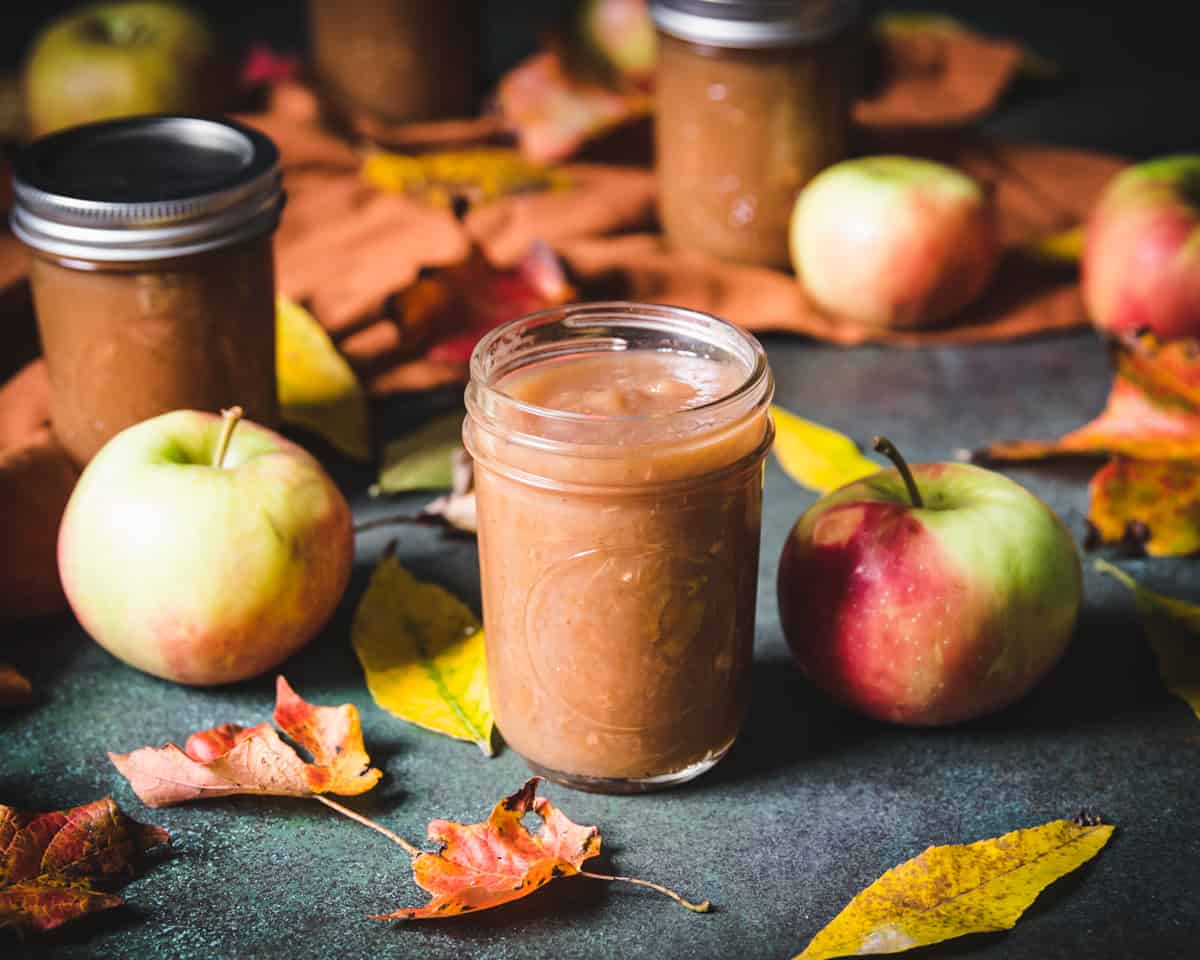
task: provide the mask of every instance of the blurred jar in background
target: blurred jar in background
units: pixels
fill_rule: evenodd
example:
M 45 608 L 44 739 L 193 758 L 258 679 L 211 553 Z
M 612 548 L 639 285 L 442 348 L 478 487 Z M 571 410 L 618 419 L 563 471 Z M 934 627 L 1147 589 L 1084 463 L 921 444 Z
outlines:
M 478 105 L 481 8 L 478 0 L 309 0 L 310 41 L 318 84 L 326 109 L 334 121 L 369 137 L 395 124 L 475 115 Z
M 858 89 L 862 63 L 861 4 L 856 0 L 651 0 L 650 10 L 659 34 L 659 63 L 656 78 L 656 144 L 660 219 L 669 242 L 730 260 L 775 267 L 788 267 L 788 225 L 796 194 L 817 172 L 846 156 L 851 110 Z

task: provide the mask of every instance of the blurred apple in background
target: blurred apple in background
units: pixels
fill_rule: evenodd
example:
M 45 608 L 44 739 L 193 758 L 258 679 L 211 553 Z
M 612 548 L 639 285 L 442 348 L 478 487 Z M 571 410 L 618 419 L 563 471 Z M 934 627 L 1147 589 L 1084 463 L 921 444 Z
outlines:
M 584 0 L 577 15 L 580 38 L 587 49 L 622 77 L 640 83 L 649 81 L 653 75 L 657 59 L 657 36 L 647 8 L 645 0 Z
M 1200 155 L 1177 155 L 1154 160 L 1126 169 L 1109 184 L 1088 221 L 1081 264 L 1083 301 L 1092 321 L 1100 329 L 1120 336 L 1150 330 L 1160 338 L 1200 337 Z
M 67 505 L 58 538 L 59 573 L 69 603 L 86 631 L 113 655 L 150 674 L 187 684 L 215 684 L 243 680 L 273 668 L 308 642 L 332 614 L 347 584 L 354 556 L 350 507 L 318 462 L 304 450 L 274 432 L 250 422 L 237 423 L 242 411 L 235 408 L 221 417 L 197 411 L 176 411 L 134 425 L 112 438 L 88 464 Z
M 782 627 L 797 662 L 815 685 L 853 708 L 881 720 L 912 725 L 947 725 L 992 712 L 1020 698 L 1052 667 L 1067 646 L 1081 602 L 1082 576 L 1078 551 L 1067 528 L 1043 502 L 1004 475 L 958 462 L 907 466 L 886 440 L 876 442 L 900 467 L 858 480 L 819 499 L 798 521 L 786 541 L 778 572 L 778 600 Z
M 228 79 L 219 57 L 215 36 L 202 18 L 182 5 L 162 2 L 118 2 L 85 6 L 50 23 L 34 40 L 21 77 L 29 135 L 37 137 L 65 127 L 98 120 L 147 113 L 209 114 L 223 108 Z
M 995 269 L 1000 247 L 991 195 L 969 176 L 953 168 L 929 160 L 900 156 L 870 156 L 840 162 L 820 173 L 799 193 L 791 220 L 790 241 L 794 270 L 811 298 L 830 314 L 866 325 L 902 329 L 936 326 L 981 294 Z

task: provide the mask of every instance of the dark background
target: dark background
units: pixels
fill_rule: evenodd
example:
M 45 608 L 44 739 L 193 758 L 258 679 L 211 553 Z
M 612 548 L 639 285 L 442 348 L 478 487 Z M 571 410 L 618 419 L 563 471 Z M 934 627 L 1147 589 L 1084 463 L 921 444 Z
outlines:
M 1116 6 L 1084 2 L 1051 4 L 1022 0 L 988 3 L 952 0 L 931 3 L 905 0 L 894 3 L 867 2 L 868 9 L 933 10 L 952 14 L 988 32 L 1020 38 L 1028 47 L 1056 62 L 1062 70 L 1052 102 L 1019 88 L 987 126 L 995 132 L 1016 140 L 1035 127 L 1039 141 L 1113 150 L 1137 157 L 1200 147 L 1200 125 L 1196 121 L 1194 94 L 1200 87 L 1200 66 L 1195 36 L 1180 20 L 1188 5 L 1153 0 Z M 282 52 L 303 52 L 307 44 L 306 5 L 303 1 L 256 3 L 247 0 L 195 0 L 189 6 L 204 11 L 235 57 L 252 42 L 266 42 Z M 572 0 L 528 0 L 512 3 L 493 0 L 483 3 L 486 80 L 488 84 L 535 47 L 538 36 L 574 7 Z M 36 30 L 56 16 L 79 5 L 68 0 L 43 0 L 34 3 L 9 1 L 0 17 L 0 69 L 16 70 Z

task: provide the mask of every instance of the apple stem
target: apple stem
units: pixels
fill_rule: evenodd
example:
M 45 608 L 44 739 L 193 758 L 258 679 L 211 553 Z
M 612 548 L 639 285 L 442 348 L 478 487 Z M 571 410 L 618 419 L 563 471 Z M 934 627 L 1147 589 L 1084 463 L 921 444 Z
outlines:
M 419 855 L 422 851 L 399 835 L 373 820 L 358 813 L 324 795 L 316 794 L 312 798 L 354 821 L 377 831 L 398 845 L 413 858 Z
M 924 508 L 924 502 L 908 464 L 893 443 L 884 436 L 876 436 L 873 441 L 873 449 L 891 460 L 900 474 L 904 482 L 913 507 L 919 509 Z
M 236 406 L 220 411 L 223 421 L 222 428 L 212 462 L 212 466 L 221 469 L 233 431 L 237 424 L 242 419 L 244 411 L 241 406 Z
M 710 901 L 706 899 L 698 902 L 689 901 L 673 890 L 657 883 L 636 878 L 602 874 L 584 870 L 580 870 L 578 875 L 596 880 L 623 882 L 646 887 L 666 895 L 690 911 L 700 913 L 710 912 L 711 908 Z

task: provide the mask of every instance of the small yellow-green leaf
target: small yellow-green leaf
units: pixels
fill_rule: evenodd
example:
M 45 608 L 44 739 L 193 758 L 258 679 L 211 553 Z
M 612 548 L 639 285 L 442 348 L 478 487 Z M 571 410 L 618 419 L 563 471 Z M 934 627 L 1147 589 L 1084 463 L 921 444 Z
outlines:
M 452 462 L 455 451 L 462 446 L 463 412 L 458 412 L 436 418 L 417 430 L 389 442 L 385 448 L 377 484 L 371 488 L 372 494 L 426 490 L 449 489 L 453 482 Z
M 371 456 L 367 398 L 352 369 L 315 318 L 300 305 L 283 297 L 278 297 L 276 314 L 278 393 L 282 418 L 285 422 L 309 429 L 323 437 L 336 449 L 355 459 L 368 460 Z
M 1123 570 L 1103 560 L 1096 559 L 1095 569 L 1116 579 L 1132 591 L 1148 637 L 1157 657 L 1161 677 L 1168 690 L 1189 704 L 1196 716 L 1200 719 L 1200 606 L 1192 604 L 1154 592 L 1142 586 Z
M 817 960 L 904 951 L 971 933 L 1010 929 L 1046 886 L 1088 861 L 1104 847 L 1115 828 L 1085 819 L 1081 821 L 1060 820 L 966 845 L 935 846 L 889 871 L 853 899 L 833 921 L 822 930 L 795 960 Z
M 1038 238 L 1023 245 L 1021 251 L 1037 259 L 1052 263 L 1071 264 L 1076 263 L 1081 259 L 1084 237 L 1083 227 L 1077 226 Z
M 476 743 L 487 757 L 493 754 L 491 742 L 493 720 L 488 696 L 484 632 L 470 609 L 441 586 L 416 580 L 389 552 L 378 563 L 358 607 L 352 629 L 352 641 L 373 698 L 379 706 L 403 720 L 452 737 Z
M 797 483 L 821 493 L 828 492 L 860 478 L 878 472 L 881 466 L 863 455 L 853 441 L 839 432 L 798 416 L 778 406 L 772 406 L 771 411 L 776 431 L 773 449 L 782 469 Z

